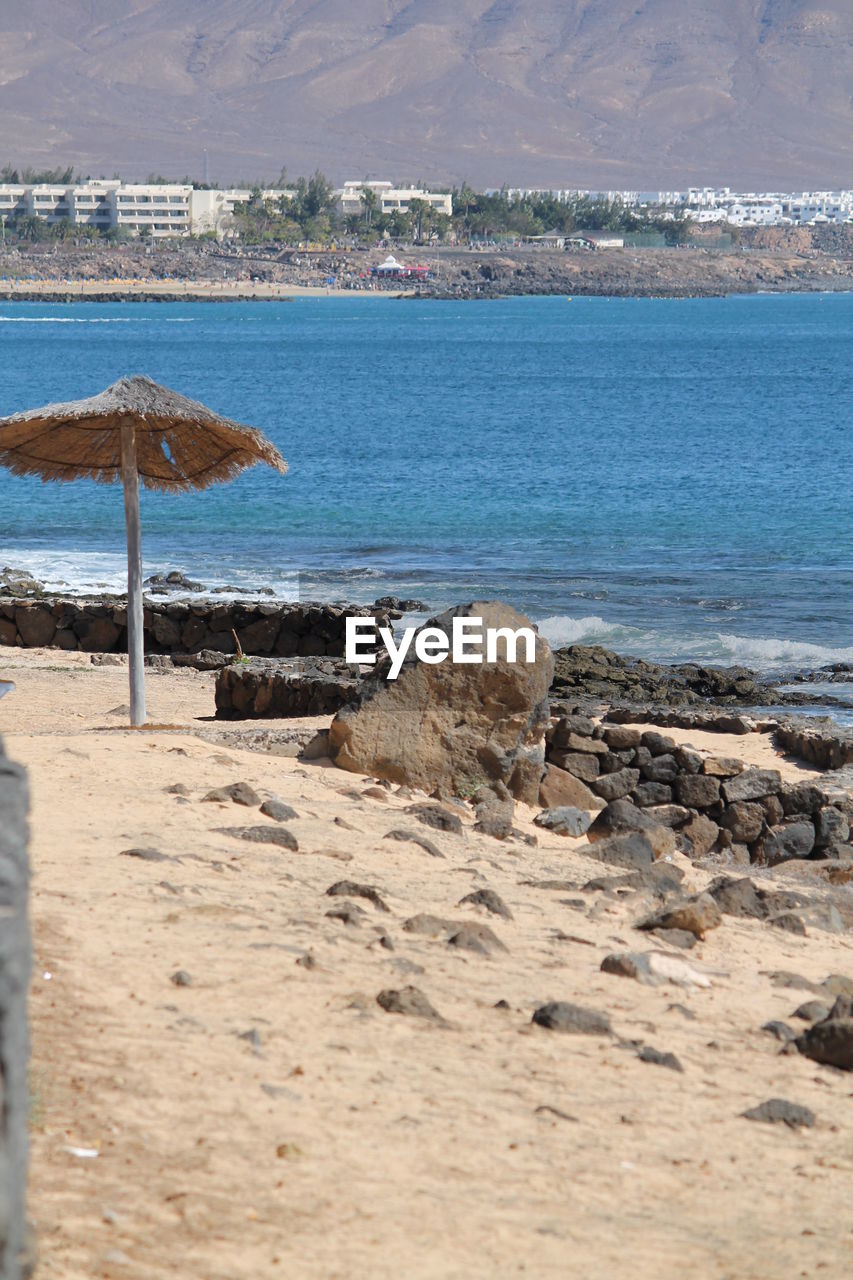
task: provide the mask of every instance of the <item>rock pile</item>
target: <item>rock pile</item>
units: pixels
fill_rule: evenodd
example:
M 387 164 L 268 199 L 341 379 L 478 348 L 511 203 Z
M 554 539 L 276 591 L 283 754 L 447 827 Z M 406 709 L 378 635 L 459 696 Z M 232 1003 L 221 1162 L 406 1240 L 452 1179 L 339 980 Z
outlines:
M 587 716 L 568 713 L 552 724 L 546 735 L 548 768 L 545 801 L 558 791 L 562 774 L 588 788 L 594 804 L 605 806 L 587 832 L 593 841 L 631 831 L 647 832 L 653 827 L 672 829 L 680 849 L 696 859 L 719 853 L 728 862 L 774 865 L 792 859 L 853 859 L 850 830 L 853 813 L 853 780 L 830 774 L 818 783 L 783 783 L 778 770 L 746 768 L 740 760 L 726 757 L 705 757 L 659 732 L 606 723 L 598 726 Z

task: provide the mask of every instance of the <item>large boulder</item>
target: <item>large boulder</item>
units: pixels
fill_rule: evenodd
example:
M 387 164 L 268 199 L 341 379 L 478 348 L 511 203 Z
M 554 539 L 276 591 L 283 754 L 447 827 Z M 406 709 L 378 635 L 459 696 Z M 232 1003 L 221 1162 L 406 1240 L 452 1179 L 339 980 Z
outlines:
M 537 806 L 545 759 L 544 733 L 549 721 L 549 688 L 553 673 L 553 659 L 547 642 L 536 636 L 534 661 L 527 663 L 524 642 L 519 643 L 515 662 L 508 662 L 504 641 L 499 641 L 497 661 L 466 664 L 452 662 L 451 656 L 435 664 L 417 659 L 413 642 L 396 680 L 387 679 L 390 662 L 383 658 L 367 681 L 358 703 L 338 711 L 329 733 L 329 755 L 340 768 L 422 788 L 441 797 L 467 795 L 480 784 L 504 784 L 514 798 Z M 486 628 L 532 628 L 530 621 L 508 605 L 497 602 L 476 602 L 449 610 L 427 623 L 450 637 L 454 617 L 479 617 Z M 485 644 L 469 644 L 468 653 L 485 655 Z
M 0 741 L 0 1276 L 5 1280 L 19 1280 L 29 1272 L 25 1202 L 29 1097 L 27 1075 L 28 1042 L 26 1001 L 30 967 L 30 944 L 27 909 L 28 885 L 27 834 L 27 785 L 24 770 L 7 760 Z

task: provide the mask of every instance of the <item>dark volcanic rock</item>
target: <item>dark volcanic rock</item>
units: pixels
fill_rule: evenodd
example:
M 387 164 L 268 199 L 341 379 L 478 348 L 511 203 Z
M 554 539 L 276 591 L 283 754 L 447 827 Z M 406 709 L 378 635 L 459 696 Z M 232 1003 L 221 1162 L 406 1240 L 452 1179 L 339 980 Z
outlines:
M 683 1067 L 676 1055 L 670 1052 L 659 1051 L 651 1046 L 642 1046 L 637 1055 L 640 1061 L 655 1065 L 659 1065 L 683 1073 Z
M 764 859 L 770 866 L 792 859 L 807 858 L 814 846 L 815 830 L 811 822 L 803 821 L 771 828 L 762 841 L 761 850 Z
M 495 952 L 506 952 L 507 948 L 490 927 L 484 924 L 466 923 L 448 939 L 448 945 L 461 949 L 473 951 L 489 956 Z
M 709 930 L 719 926 L 722 922 L 722 915 L 719 907 L 713 898 L 707 893 L 701 893 L 671 906 L 665 907 L 640 923 L 637 927 L 644 930 L 662 929 L 675 929 L 684 930 L 693 934 L 701 940 Z
M 261 806 L 260 811 L 263 815 L 271 818 L 278 822 L 282 822 L 298 818 L 298 814 L 292 807 L 281 801 L 276 799 L 272 799 L 264 802 Z
M 512 914 L 504 902 L 496 892 L 488 888 L 481 888 L 463 897 L 457 905 L 467 905 L 482 906 L 492 914 L 496 915 L 508 920 L 513 919 Z
M 234 838 L 253 843 L 267 843 L 296 852 L 299 847 L 295 836 L 285 827 L 251 826 L 247 827 L 219 828 L 221 832 Z
M 600 776 L 591 784 L 594 791 L 608 803 L 628 796 L 634 788 L 638 785 L 640 776 L 639 770 L 628 768 L 623 768 L 617 771 Z
M 562 806 L 558 808 L 546 809 L 539 813 L 534 820 L 535 825 L 547 830 L 569 837 L 578 837 L 588 832 L 592 819 L 587 811 L 568 806 Z
M 375 887 L 347 880 L 342 880 L 331 885 L 326 891 L 326 896 L 360 897 L 371 902 L 379 911 L 389 913 L 388 907 Z
M 407 808 L 405 812 L 424 824 L 435 829 L 447 832 L 460 833 L 462 829 L 462 824 L 459 817 L 442 806 L 437 804 L 416 804 Z
M 416 832 L 412 832 L 404 829 L 394 829 L 386 833 L 384 838 L 415 844 L 431 856 L 441 858 L 445 856 L 432 841 Z
M 552 695 L 558 699 L 585 696 L 629 704 L 658 703 L 674 707 L 712 702 L 721 705 L 770 705 L 781 697 L 774 690 L 758 681 L 754 673 L 744 668 L 712 668 L 689 664 L 661 666 L 630 657 L 624 657 L 599 646 L 573 645 L 556 650 Z
M 818 1062 L 845 1070 L 853 1070 L 853 1017 L 835 1019 L 831 1017 L 826 1020 L 815 1024 L 797 1038 L 796 1043 L 800 1053 Z
M 385 989 L 376 996 L 377 1002 L 386 1012 L 421 1018 L 439 1025 L 448 1025 L 446 1021 L 432 1005 L 424 993 L 414 986 L 407 986 L 401 989 Z
M 532 1018 L 533 1023 L 548 1029 L 568 1033 L 602 1035 L 608 1035 L 613 1032 L 608 1014 L 566 1002 L 557 1001 L 544 1004 L 535 1011 Z
M 574 807 L 586 810 L 598 810 L 603 808 L 603 803 L 586 785 L 581 779 L 550 761 L 546 766 L 544 775 L 539 788 L 539 803 L 543 808 Z
M 795 1129 L 803 1127 L 812 1128 L 815 1123 L 815 1115 L 809 1108 L 783 1099 L 774 1098 L 768 1100 L 761 1104 L 742 1113 L 743 1117 L 755 1121 L 774 1124 L 782 1123 L 790 1128 Z
M 715 778 L 704 775 L 683 774 L 676 778 L 673 786 L 674 798 L 678 804 L 691 808 L 699 809 L 708 808 L 715 804 L 720 794 L 720 782 Z
M 778 794 L 781 788 L 781 776 L 778 770 L 750 768 L 722 783 L 721 789 L 725 802 L 729 804 L 740 801 L 752 801 L 768 795 Z
M 610 865 L 641 870 L 652 867 L 654 859 L 654 849 L 646 834 L 639 832 L 631 832 L 608 839 L 598 841 L 580 850 L 585 855 L 596 860 Z
M 769 1034 L 782 1043 L 789 1043 L 796 1039 L 796 1032 L 785 1023 L 778 1020 L 773 1020 L 766 1023 L 762 1026 L 761 1030 Z
M 241 781 L 226 786 L 214 789 L 203 797 L 204 801 L 225 803 L 229 801 L 248 807 L 258 807 L 261 803 L 261 798 L 248 783 Z

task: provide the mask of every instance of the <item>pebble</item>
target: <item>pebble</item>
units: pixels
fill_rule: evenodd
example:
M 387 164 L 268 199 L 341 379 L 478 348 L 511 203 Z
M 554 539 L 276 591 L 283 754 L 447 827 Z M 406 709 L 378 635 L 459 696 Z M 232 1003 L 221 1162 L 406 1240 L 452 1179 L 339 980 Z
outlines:
M 187 987 L 192 986 L 192 979 L 190 974 L 184 970 L 177 970 L 171 975 L 170 980 L 174 986 Z
M 448 1025 L 445 1019 L 432 1005 L 426 995 L 417 988 L 410 985 L 400 989 L 384 989 L 376 997 L 377 1002 L 385 1012 L 417 1017 L 442 1025 Z
M 762 1025 L 761 1030 L 771 1035 L 777 1040 L 784 1044 L 789 1043 L 796 1038 L 796 1034 L 793 1029 L 783 1022 L 778 1020 L 772 1020 Z
M 211 791 L 203 797 L 203 801 L 224 803 L 231 802 L 248 807 L 259 807 L 262 799 L 248 783 L 241 781 Z
M 351 927 L 359 927 L 368 914 L 356 904 L 346 901 L 324 913 L 326 917 L 338 920 Z
M 818 1000 L 813 1000 L 804 1003 L 797 1008 L 791 1016 L 811 1024 L 820 1021 L 829 1015 L 830 1011 L 830 1006 Z
M 271 799 L 264 802 L 260 807 L 260 811 L 263 815 L 271 818 L 278 822 L 282 822 L 298 818 L 298 814 L 292 807 L 277 799 Z
M 431 856 L 441 859 L 445 856 L 432 841 L 416 832 L 412 832 L 404 829 L 394 829 L 386 833 L 384 838 L 404 842 L 409 842 L 418 846 Z
M 658 928 L 686 930 L 702 940 L 708 930 L 718 927 L 722 921 L 722 914 L 717 904 L 709 894 L 701 893 L 669 907 L 665 907 L 640 923 L 637 927 L 644 930 L 653 930 Z
M 565 1033 L 578 1034 L 607 1035 L 613 1034 L 609 1016 L 605 1013 L 568 1002 L 557 1001 L 545 1003 L 533 1013 L 532 1022 L 544 1028 Z
M 512 913 L 497 893 L 489 888 L 481 888 L 463 897 L 457 905 L 470 905 L 481 906 L 491 913 L 508 920 L 513 919 Z
M 372 886 L 347 880 L 343 880 L 335 883 L 326 890 L 326 896 L 359 897 L 369 901 L 380 911 L 388 913 L 389 909 L 376 888 Z
M 462 949 L 473 951 L 486 955 L 490 955 L 496 951 L 506 952 L 507 948 L 492 930 L 486 924 L 466 924 L 448 939 L 448 945 Z
M 227 834 L 233 838 L 255 843 L 267 843 L 296 852 L 299 848 L 297 840 L 287 828 L 280 827 L 250 826 L 252 827 L 222 828 L 217 829 L 223 834 Z
M 180 862 L 180 858 L 164 854 L 155 848 L 149 847 L 136 847 L 120 851 L 119 856 L 123 856 L 130 857 L 150 862 Z
M 670 1052 L 659 1051 L 651 1046 L 645 1046 L 639 1050 L 637 1057 L 642 1062 L 660 1066 L 683 1073 L 684 1069 L 676 1055 Z
M 425 825 L 447 832 L 462 833 L 462 824 L 460 818 L 440 805 L 436 804 L 417 804 L 407 808 L 405 812 L 414 817 Z
M 592 822 L 592 816 L 585 811 L 571 806 L 562 806 L 545 809 L 534 818 L 534 824 L 542 828 L 567 837 L 579 837 L 586 833 Z
M 783 1123 L 790 1128 L 795 1129 L 803 1127 L 810 1128 L 814 1126 L 816 1118 L 813 1112 L 807 1107 L 780 1098 L 772 1098 L 757 1106 L 741 1113 L 743 1117 L 755 1121 L 774 1124 Z

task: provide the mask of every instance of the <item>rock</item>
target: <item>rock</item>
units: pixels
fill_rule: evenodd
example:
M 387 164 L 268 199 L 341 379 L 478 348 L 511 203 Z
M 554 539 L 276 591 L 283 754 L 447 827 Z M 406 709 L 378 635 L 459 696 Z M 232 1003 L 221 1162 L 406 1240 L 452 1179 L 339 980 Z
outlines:
M 800 1020 L 810 1023 L 818 1022 L 829 1016 L 831 1006 L 819 1000 L 812 1000 L 806 1002 L 798 1007 L 791 1016 Z
M 800 1052 L 813 1060 L 845 1070 L 853 1070 L 853 1017 L 835 1019 L 831 1018 L 817 1023 L 797 1037 L 796 1045 Z
M 799 859 L 808 857 L 814 847 L 815 829 L 809 820 L 771 828 L 763 838 L 761 846 L 761 855 L 770 866 L 792 859 Z
M 748 878 L 734 879 L 724 878 L 716 881 L 709 887 L 708 891 L 723 913 L 737 917 L 745 918 L 766 919 L 769 911 L 766 903 L 756 890 L 752 881 Z
M 698 943 L 695 935 L 685 930 L 659 928 L 651 931 L 655 937 L 666 944 L 684 949 L 692 949 Z
M 802 782 L 798 783 L 785 784 L 781 789 L 780 798 L 785 816 L 808 814 L 816 814 L 824 803 L 821 789 L 812 783 Z
M 170 976 L 170 980 L 173 985 L 183 987 L 188 987 L 192 985 L 192 979 L 190 974 L 184 970 L 177 970 Z
M 56 630 L 56 624 L 50 604 L 28 604 L 15 608 L 15 622 L 25 647 L 42 647 L 50 645 Z
M 683 1067 L 674 1053 L 660 1051 L 650 1046 L 643 1046 L 638 1053 L 639 1060 L 646 1063 L 657 1065 L 683 1073 Z
M 681 834 L 685 836 L 690 840 L 692 848 L 692 857 L 701 858 L 707 855 L 717 842 L 720 830 L 716 823 L 703 814 L 695 814 L 681 829 Z
M 340 921 L 350 927 L 360 927 L 363 921 L 368 919 L 367 913 L 356 904 L 346 900 L 332 908 L 325 913 L 326 917 Z
M 697 775 L 703 772 L 704 759 L 697 751 L 685 746 L 678 746 L 673 754 L 680 771 L 688 775 Z
M 603 741 L 614 751 L 628 749 L 634 749 L 641 745 L 642 737 L 640 731 L 624 725 L 604 725 L 603 730 Z
M 678 765 L 674 757 L 670 754 L 654 756 L 646 763 L 640 764 L 640 771 L 646 780 L 662 783 L 672 783 L 679 775 Z
M 755 1121 L 774 1124 L 782 1123 L 793 1129 L 804 1127 L 811 1128 L 815 1125 L 815 1115 L 809 1108 L 783 1099 L 772 1098 L 757 1106 L 742 1113 L 742 1117 Z
M 360 897 L 369 901 L 380 911 L 388 913 L 389 909 L 375 887 L 347 880 L 343 880 L 335 883 L 326 890 L 326 896 Z
M 619 799 L 609 803 L 597 816 L 586 833 L 591 841 L 608 838 L 613 835 L 631 831 L 644 831 L 658 825 L 647 813 L 626 799 Z
M 603 806 L 603 802 L 579 778 L 549 762 L 539 788 L 538 803 L 545 808 L 556 808 L 567 806 L 587 810 L 600 810 Z
M 412 985 L 399 989 L 387 989 L 380 991 L 375 1000 L 385 1012 L 417 1017 L 444 1026 L 450 1025 L 432 1005 L 424 993 Z
M 665 783 L 645 782 L 636 787 L 632 792 L 630 798 L 638 807 L 643 808 L 668 804 L 672 801 L 672 788 Z
M 617 771 L 599 777 L 592 784 L 592 789 L 603 799 L 608 802 L 620 799 L 629 795 L 632 790 L 638 785 L 640 776 L 639 769 L 624 768 Z
M 600 971 L 634 979 L 646 985 L 655 985 L 655 980 L 652 975 L 648 956 L 642 953 L 614 953 L 606 956 L 600 964 Z
M 513 833 L 513 820 L 512 813 L 507 813 L 499 809 L 486 809 L 474 826 L 474 830 L 498 840 L 505 840 L 511 837 Z
M 502 643 L 498 660 L 464 665 L 447 660 L 433 665 L 416 659 L 413 644 L 396 681 L 387 680 L 388 662 L 379 662 L 374 675 L 366 681 L 359 703 L 339 710 L 331 726 L 329 741 L 330 758 L 340 767 L 424 788 L 427 792 L 447 796 L 463 793 L 474 778 L 505 783 L 513 797 L 535 806 L 544 767 L 544 733 L 550 717 L 548 692 L 554 668 L 550 647 L 541 637 L 536 637 L 534 662 L 527 663 L 524 643 L 519 644 L 516 662 L 509 663 Z M 449 636 L 453 620 L 464 617 L 482 617 L 483 628 L 532 628 L 530 621 L 508 606 L 497 602 L 477 602 L 450 610 L 428 624 Z M 484 652 L 484 645 L 469 645 L 469 652 Z
M 826 991 L 829 995 L 836 996 L 845 996 L 853 1001 L 853 979 L 843 975 L 832 974 L 828 976 L 820 985 L 821 989 Z
M 250 826 L 248 827 L 222 828 L 217 829 L 222 833 L 247 842 L 272 844 L 297 853 L 299 847 L 296 838 L 286 827 Z
M 537 1008 L 532 1017 L 533 1023 L 547 1029 L 567 1033 L 601 1035 L 609 1035 L 613 1032 L 608 1014 L 567 1002 L 556 1001 L 547 1003 Z
M 416 832 L 412 832 L 404 829 L 394 829 L 385 834 L 384 838 L 415 844 L 433 857 L 441 858 L 445 856 L 432 841 Z
M 551 739 L 556 745 L 561 747 L 565 745 L 571 735 L 592 738 L 596 727 L 593 719 L 584 715 L 571 713 L 560 716 L 551 734 Z
M 482 906 L 490 913 L 508 920 L 513 919 L 512 913 L 497 893 L 488 888 L 481 888 L 463 897 L 457 905 L 467 905 Z
M 701 893 L 669 907 L 665 907 L 640 923 L 637 927 L 644 930 L 664 928 L 669 929 L 681 929 L 692 933 L 701 940 L 709 930 L 718 927 L 722 922 L 722 914 L 715 900 L 707 893 Z
M 768 917 L 768 923 L 772 926 L 800 936 L 807 936 L 805 924 L 801 917 L 792 912 L 784 912 L 779 914 Z
M 408 807 L 405 812 L 424 824 L 435 829 L 447 832 L 462 833 L 462 823 L 458 816 L 442 806 L 437 804 L 417 804 Z
M 646 832 L 630 832 L 625 834 L 612 837 L 581 848 L 579 851 L 591 858 L 610 865 L 642 870 L 651 867 L 654 860 L 654 850 Z
M 179 858 L 165 854 L 153 847 L 135 847 L 120 851 L 119 856 L 124 856 L 138 859 L 150 862 L 180 862 Z
M 847 841 L 850 834 L 850 827 L 847 815 L 837 808 L 830 806 L 825 806 L 817 811 L 815 818 L 815 847 L 822 848 L 838 843 L 843 843 Z
M 448 939 L 448 945 L 458 948 L 477 952 L 486 955 L 490 955 L 497 951 L 506 952 L 507 948 L 488 925 L 482 924 L 474 924 L 466 923 Z
M 248 783 L 240 781 L 214 790 L 202 797 L 204 801 L 224 803 L 230 802 L 248 807 L 258 807 L 261 803 L 261 798 Z
M 642 734 L 642 745 L 648 749 L 653 756 L 661 756 L 670 755 L 676 748 L 675 740 L 654 730 L 649 730 Z
M 796 1037 L 796 1032 L 785 1023 L 777 1020 L 773 1020 L 763 1024 L 761 1030 L 771 1035 L 777 1040 L 785 1044 L 793 1041 Z
M 703 765 L 703 770 L 706 775 L 719 778 L 726 779 L 737 775 L 744 771 L 745 767 L 744 763 L 736 758 L 724 757 L 712 757 L 705 759 Z
M 598 756 L 594 754 L 588 754 L 564 750 L 552 749 L 548 757 L 549 761 L 559 768 L 585 783 L 591 784 L 600 774 L 601 768 Z
M 454 921 L 428 913 L 420 913 L 404 921 L 402 927 L 405 932 L 432 937 L 444 937 L 445 940 L 462 928 L 464 921 Z
M 672 804 L 649 806 L 645 811 L 647 817 L 658 827 L 668 827 L 674 830 L 682 827 L 691 819 L 692 811 L 680 805 Z
M 720 784 L 717 778 L 700 774 L 682 774 L 675 779 L 673 786 L 674 797 L 677 803 L 690 808 L 699 809 L 708 808 L 715 804 L 719 798 L 720 792 Z
M 750 801 L 769 795 L 778 794 L 781 788 L 781 776 L 778 770 L 749 768 L 722 783 L 721 789 L 725 802 L 729 804 L 740 801 Z
M 719 825 L 729 831 L 734 841 L 749 844 L 758 839 L 765 827 L 765 812 L 761 804 L 748 802 L 734 802 L 727 807 L 719 818 Z
M 782 823 L 785 816 L 783 807 L 779 797 L 775 795 L 763 797 L 756 802 L 763 810 L 766 823 L 768 827 L 778 825 Z
M 592 819 L 587 812 L 573 807 L 564 806 L 557 808 L 545 809 L 534 818 L 534 824 L 542 828 L 567 837 L 578 837 L 586 833 L 591 824 Z
M 272 799 L 264 802 L 260 807 L 260 811 L 263 815 L 271 818 L 278 822 L 282 822 L 298 818 L 298 814 L 292 807 L 281 801 L 276 799 Z

